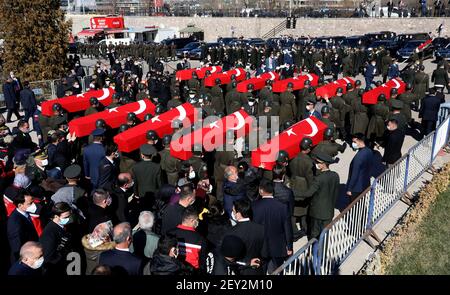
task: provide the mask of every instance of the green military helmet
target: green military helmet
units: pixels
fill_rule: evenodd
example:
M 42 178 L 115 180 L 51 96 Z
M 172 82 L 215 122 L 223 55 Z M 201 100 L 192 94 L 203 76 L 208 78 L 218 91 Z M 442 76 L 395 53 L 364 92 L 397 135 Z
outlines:
M 158 104 L 155 109 L 155 114 L 158 115 L 159 115 L 165 112 L 166 111 L 165 107 L 162 104 Z
M 290 81 L 287 85 L 287 89 L 292 89 L 293 87 L 293 83 L 291 82 Z
M 355 82 L 355 86 L 361 86 L 361 81 L 360 80 L 356 80 Z
M 347 83 L 346 88 L 348 90 L 352 89 L 353 87 L 354 86 L 350 83 Z
M 146 135 L 146 139 L 148 140 L 152 140 L 155 141 L 159 139 L 158 135 L 157 135 L 156 131 L 152 130 L 148 130 L 150 131 L 147 131 Z
M 381 102 L 387 101 L 386 100 L 386 96 L 384 94 L 380 94 L 378 97 L 378 101 Z
M 376 81 L 375 83 L 376 87 L 380 87 L 382 85 L 382 81 Z
M 231 80 L 234 81 L 236 80 L 236 75 L 234 74 L 233 73 L 230 77 Z
M 301 140 L 300 145 L 300 149 L 301 151 L 305 151 L 312 148 L 313 143 L 311 138 L 307 137 L 305 137 Z
M 276 162 L 282 164 L 287 164 L 289 161 L 289 155 L 286 151 L 282 150 L 281 149 L 278 153 L 277 157 Z
M 99 104 L 99 102 L 97 98 L 95 97 L 91 97 L 89 101 L 90 101 L 90 105 L 93 106 L 95 106 Z
M 397 88 L 392 88 L 390 92 L 391 95 L 397 95 L 398 93 L 398 92 Z
M 247 90 L 251 90 L 251 92 L 254 88 L 254 85 L 252 84 L 248 84 L 247 86 Z
M 336 94 L 342 94 L 343 92 L 343 88 L 339 87 L 336 89 Z
M 140 90 L 144 90 L 145 88 L 145 84 L 141 83 L 138 84 L 138 89 Z
M 144 121 L 147 121 L 153 118 L 153 115 L 151 113 L 147 113 L 144 117 Z
M 411 83 L 407 83 L 405 89 L 406 87 L 406 91 L 412 90 L 413 88 Z
M 308 78 L 306 81 L 305 79 L 304 86 L 306 87 L 311 85 L 311 82 Z
M 288 129 L 295 124 L 292 120 L 290 120 L 286 121 L 283 125 L 283 130 L 287 130 Z
M 238 87 L 237 86 L 237 82 L 233 80 L 231 83 L 231 86 L 234 88 Z
M 113 100 L 120 100 L 121 97 L 120 94 L 116 92 L 116 93 L 113 94 L 112 97 Z
M 322 115 L 327 114 L 331 113 L 330 112 L 330 107 L 327 105 L 323 106 L 321 109 L 321 113 Z
M 273 82 L 271 79 L 267 79 L 265 82 L 265 85 L 268 86 L 272 86 Z
M 308 88 L 308 93 L 314 93 L 315 91 L 314 87 L 310 86 Z
M 216 78 L 215 81 L 215 85 L 221 85 L 221 79 L 220 78 Z
M 58 112 L 62 111 L 62 107 L 61 104 L 57 103 L 55 103 L 54 105 L 53 103 L 52 109 L 53 111 L 57 111 Z
M 171 141 L 172 139 L 172 135 L 168 134 L 164 136 L 163 135 L 162 142 L 164 147 L 166 147 L 170 146 Z
M 131 113 L 133 112 L 127 114 L 127 121 L 130 122 L 135 122 L 137 118 L 135 113 Z
M 97 128 L 101 128 L 105 129 L 106 127 L 106 123 L 104 119 L 97 119 L 95 123 L 95 127 Z
M 129 126 L 126 124 L 121 124 L 119 128 L 119 131 L 117 132 L 121 133 L 129 129 Z
M 323 136 L 324 140 L 331 140 L 329 139 L 333 138 L 334 134 L 334 130 L 331 128 L 326 128 L 324 131 L 324 132 Z
M 183 122 L 181 120 L 177 119 L 176 119 L 172 121 L 172 128 L 176 129 L 180 129 L 183 128 Z

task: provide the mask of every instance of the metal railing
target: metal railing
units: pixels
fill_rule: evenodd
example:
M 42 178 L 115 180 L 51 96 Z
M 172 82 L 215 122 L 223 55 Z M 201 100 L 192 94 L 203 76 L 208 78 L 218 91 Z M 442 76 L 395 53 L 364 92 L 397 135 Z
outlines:
M 312 275 L 316 274 L 315 265 L 316 263 L 314 259 L 317 256 L 313 254 L 316 251 L 317 241 L 316 239 L 310 239 L 308 243 L 293 255 L 282 265 L 274 271 L 271 275 Z
M 407 189 L 426 171 L 431 167 L 440 150 L 448 144 L 450 135 L 450 106 L 441 105 L 439 124 L 435 131 L 425 137 L 415 145 L 409 149 L 408 153 L 401 158 L 392 166 L 375 179 L 369 188 L 359 196 L 323 229 L 318 241 L 314 240 L 309 241 L 307 245 L 298 251 L 272 274 L 314 274 L 325 275 L 334 274 L 361 241 L 365 240 L 373 247 L 368 237 L 372 236 L 380 243 L 379 239 L 373 230 L 375 224 L 388 212 L 391 207 L 407 193 Z
M 286 28 L 287 20 L 283 20 L 282 22 L 267 32 L 263 35 L 262 36 L 263 39 L 265 39 L 269 38 L 274 37 L 279 33 L 285 30 L 286 30 Z

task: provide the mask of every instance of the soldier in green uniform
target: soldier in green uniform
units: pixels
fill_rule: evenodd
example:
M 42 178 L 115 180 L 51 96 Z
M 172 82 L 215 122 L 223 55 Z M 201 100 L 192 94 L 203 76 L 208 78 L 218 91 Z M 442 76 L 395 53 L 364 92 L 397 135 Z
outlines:
M 408 123 L 411 122 L 412 117 L 411 110 L 411 105 L 415 100 L 415 96 L 412 92 L 412 85 L 408 83 L 407 83 L 405 88 L 405 92 L 399 95 L 398 100 L 402 101 L 403 103 L 402 113 L 404 114 L 406 118 Z
M 223 188 L 222 190 L 224 179 L 224 173 L 226 167 L 234 164 L 236 158 L 236 154 L 233 148 L 235 142 L 234 137 L 234 131 L 229 129 L 226 133 L 226 144 L 216 149 L 215 156 L 214 155 L 215 160 L 214 165 L 214 177 L 216 185 L 216 196 L 218 200 L 223 200 Z
M 240 93 L 236 91 L 238 90 L 236 88 L 237 82 L 233 81 L 229 84 L 231 84 L 233 88 L 229 91 L 227 93 L 225 96 L 225 102 L 226 114 L 230 114 L 241 109 L 242 105 L 242 102 L 240 97 Z
M 419 71 L 415 74 L 414 81 L 413 93 L 415 94 L 415 108 L 419 109 L 420 107 L 420 101 L 424 98 L 426 94 L 429 90 L 429 75 L 425 73 L 424 74 L 425 67 L 422 65 L 419 66 Z
M 339 162 L 326 154 L 320 153 L 314 156 L 314 160 L 316 168 L 320 173 L 315 178 L 308 190 L 304 191 L 301 191 L 299 197 L 304 198 L 310 198 L 310 204 L 308 213 L 309 221 L 310 221 L 308 235 L 308 239 L 318 238 L 324 227 L 331 222 L 334 216 L 334 210 L 337 199 L 339 195 L 339 190 L 340 182 L 339 175 L 335 172 L 329 169 L 330 164 Z
M 305 102 L 308 95 L 308 93 L 310 85 L 310 80 L 305 80 L 303 89 L 298 92 L 297 99 L 297 111 L 298 109 L 297 116 L 297 120 L 299 120 L 300 121 L 303 117 L 303 113 L 306 107 L 306 103 Z M 312 90 L 314 90 L 313 87 Z
M 288 83 L 286 91 L 281 94 L 280 97 L 280 106 L 279 117 L 280 123 L 281 125 L 288 121 L 294 120 L 297 116 L 297 107 L 295 97 L 293 93 L 293 85 L 290 81 L 290 83 Z
M 171 135 L 165 135 L 162 139 L 162 141 L 164 148 L 163 150 L 159 152 L 161 159 L 160 163 L 162 171 L 165 173 L 167 180 L 168 184 L 176 186 L 178 178 L 178 172 L 181 166 L 181 161 L 178 159 L 170 155 L 170 144 L 172 137 Z
M 323 141 L 319 142 L 320 143 L 316 145 L 312 151 L 313 156 L 321 153 L 326 154 L 332 157 L 336 157 L 337 156 L 339 152 L 343 154 L 347 146 L 347 143 L 339 144 L 334 141 L 334 130 L 330 128 L 326 128 L 324 131 L 323 137 Z
M 210 91 L 211 97 L 211 103 L 216 112 L 223 112 L 225 108 L 223 93 L 223 91 L 221 87 L 220 88 L 221 82 L 221 81 L 218 77 L 215 81 L 215 86 L 212 87 Z
M 197 76 L 196 72 L 193 72 L 192 74 L 192 78 L 188 80 L 187 85 L 190 91 L 191 90 L 196 90 L 194 91 L 199 92 L 200 88 L 200 83 Z
M 345 102 L 342 97 L 343 93 L 343 90 L 340 86 L 336 91 L 336 96 L 330 98 L 330 102 L 332 106 L 331 113 L 331 119 L 334 123 L 336 127 L 336 130 L 339 131 L 341 137 L 344 141 L 346 138 L 346 132 L 344 128 L 344 123 L 346 112 L 349 110 L 346 106 Z
M 371 113 L 371 117 L 368 126 L 367 133 L 367 137 L 373 142 L 379 138 L 383 136 L 385 129 L 385 122 L 387 119 L 389 112 L 389 107 L 385 103 L 386 98 L 384 94 L 380 94 L 378 98 L 378 103 L 372 106 L 370 111 Z
M 391 100 L 391 112 L 388 116 L 388 120 L 393 119 L 397 120 L 398 129 L 403 131 L 405 133 L 408 126 L 407 118 L 405 116 L 402 112 L 403 106 L 403 102 L 397 99 L 393 99 L 395 100 Z
M 368 110 L 366 106 L 362 104 L 362 96 L 365 91 L 361 87 L 358 91 L 358 95 L 356 99 L 352 101 L 351 107 L 353 111 L 353 115 L 351 123 L 351 134 L 362 133 L 362 134 L 366 134 L 367 128 L 369 123 Z
M 293 159 L 291 161 L 288 166 L 290 179 L 290 186 L 294 193 L 296 203 L 294 211 L 295 216 L 299 219 L 301 229 L 306 232 L 307 230 L 307 213 L 309 204 L 309 200 L 300 196 L 301 192 L 306 192 L 313 183 L 314 175 L 314 164 L 310 154 L 312 147 L 312 140 L 306 137 L 302 139 L 300 146 L 300 153 Z
M 136 95 L 136 101 L 142 100 L 149 97 L 146 91 L 146 89 L 145 84 L 141 83 L 139 83 L 138 86 L 138 93 Z
M 91 97 L 90 100 L 90 107 L 84 112 L 84 116 L 86 116 L 97 113 L 101 111 L 102 111 L 101 106 L 97 98 L 93 97 Z
M 353 62 L 350 55 L 348 53 L 342 60 L 342 66 L 343 76 L 345 77 L 349 77 L 353 76 L 354 70 L 355 70 L 353 66 L 354 63 Z
M 131 170 L 135 184 L 135 195 L 140 199 L 140 203 L 144 209 L 151 209 L 153 205 L 154 201 L 154 195 L 160 188 L 162 184 L 161 177 L 161 168 L 159 164 L 153 162 L 152 159 L 157 153 L 157 151 L 153 146 L 148 144 L 145 144 L 140 147 L 141 158 L 142 160 L 134 165 Z
M 381 71 L 383 78 L 383 83 L 385 83 L 387 79 L 387 76 L 390 65 L 393 63 L 392 57 L 390 56 L 390 52 L 387 50 L 384 56 L 382 57 L 381 62 Z

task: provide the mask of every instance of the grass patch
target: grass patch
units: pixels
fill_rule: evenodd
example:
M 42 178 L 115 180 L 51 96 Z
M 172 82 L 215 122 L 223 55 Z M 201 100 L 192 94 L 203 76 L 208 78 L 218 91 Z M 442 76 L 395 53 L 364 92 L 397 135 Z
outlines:
M 447 190 L 439 195 L 430 207 L 428 212 L 421 222 L 408 235 L 408 236 L 398 247 L 392 261 L 386 268 L 385 274 L 394 275 L 450 275 L 450 269 L 450 186 Z

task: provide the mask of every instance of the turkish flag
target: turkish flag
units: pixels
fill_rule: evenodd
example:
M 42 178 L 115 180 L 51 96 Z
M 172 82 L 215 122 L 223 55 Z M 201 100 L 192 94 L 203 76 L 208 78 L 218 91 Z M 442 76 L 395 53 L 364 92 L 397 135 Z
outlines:
M 171 142 L 170 151 L 171 155 L 182 160 L 189 160 L 192 156 L 192 148 L 194 144 L 201 144 L 206 151 L 211 151 L 225 144 L 226 134 L 227 130 L 232 130 L 236 132 L 237 137 L 242 137 L 248 134 L 251 129 L 253 118 L 247 114 L 244 110 L 240 110 L 207 125 L 202 128 L 198 129 Z
M 268 72 L 260 75 L 256 77 L 243 81 L 238 84 L 237 85 L 237 91 L 243 93 L 247 92 L 247 86 L 252 83 L 254 87 L 253 90 L 259 90 L 263 88 L 265 86 L 266 80 L 271 79 L 272 81 L 276 81 L 279 79 L 279 75 L 275 72 Z
M 301 140 L 305 137 L 310 137 L 312 140 L 314 145 L 318 144 L 323 138 L 323 132 L 328 126 L 320 120 L 313 116 L 312 116 L 297 123 L 290 128 L 284 131 L 275 137 L 269 140 L 264 144 L 258 147 L 256 150 L 252 151 L 252 166 L 259 167 L 270 171 L 275 165 L 276 159 L 280 150 L 286 151 L 291 159 L 297 156 L 300 151 L 300 147 L 299 147 Z
M 423 43 L 417 47 L 419 51 L 423 51 L 425 49 L 430 45 L 432 44 L 433 39 L 429 39 L 427 40 Z
M 245 70 L 241 68 L 237 68 L 226 72 L 213 74 L 205 78 L 205 86 L 211 87 L 216 85 L 215 81 L 217 78 L 221 80 L 221 84 L 227 84 L 231 83 L 231 76 L 235 74 L 236 80 L 237 82 L 242 81 L 246 79 L 246 72 Z
M 69 131 L 72 136 L 81 137 L 89 135 L 95 128 L 95 124 L 98 119 L 103 119 L 109 127 L 114 128 L 118 128 L 122 124 L 126 123 L 126 120 L 128 113 L 134 112 L 139 119 L 142 121 L 146 114 L 150 113 L 150 114 L 154 115 L 156 106 L 148 99 L 144 99 L 139 101 L 126 104 L 122 106 L 110 109 L 83 117 L 77 118 L 69 122 Z
M 192 73 L 196 71 L 198 78 L 202 79 L 206 76 L 206 71 L 210 70 L 211 74 L 218 73 L 222 71 L 222 67 L 218 66 L 213 66 L 211 67 L 194 68 L 190 69 L 180 70 L 176 72 L 176 79 L 180 81 L 186 80 L 190 80 L 192 77 Z
M 273 92 L 280 93 L 286 91 L 288 83 L 293 83 L 293 90 L 299 90 L 304 88 L 304 84 L 306 80 L 310 80 L 311 86 L 317 86 L 318 82 L 318 76 L 314 74 L 307 74 L 305 75 L 299 76 L 294 78 L 290 78 L 282 80 L 279 80 L 274 83 L 273 84 L 272 88 Z
M 104 88 L 99 90 L 91 90 L 87 92 L 77 95 L 68 96 L 63 98 L 53 100 L 45 101 L 41 104 L 42 114 L 49 117 L 53 116 L 53 112 L 52 108 L 55 103 L 59 103 L 66 112 L 70 113 L 77 112 L 85 110 L 89 108 L 90 104 L 90 97 L 96 97 L 101 104 L 105 106 L 111 104 L 112 100 L 112 95 L 116 92 L 111 88 Z
M 193 106 L 189 103 L 185 103 L 181 105 L 138 125 L 119 134 L 114 137 L 114 142 L 119 146 L 119 151 L 130 152 L 138 148 L 143 144 L 147 142 L 146 133 L 150 130 L 154 130 L 160 138 L 166 135 L 173 133 L 172 122 L 173 120 L 178 119 L 182 121 L 184 126 L 190 126 L 197 118 L 197 112 Z
M 399 95 L 405 92 L 406 90 L 406 85 L 403 81 L 398 78 L 394 78 L 385 83 L 380 86 L 368 91 L 363 94 L 362 99 L 362 103 L 365 104 L 376 104 L 378 100 L 378 98 L 380 94 L 384 94 L 385 95 L 387 100 L 389 100 L 391 96 L 390 93 L 392 88 L 397 88 L 398 93 Z
M 325 97 L 325 96 L 332 97 L 336 95 L 336 92 L 339 87 L 343 89 L 343 91 L 344 95 L 347 91 L 346 89 L 347 83 L 351 83 L 354 87 L 355 86 L 355 82 L 352 78 L 348 77 L 344 77 L 344 78 L 337 80 L 325 85 L 320 87 L 316 89 L 316 96 Z

